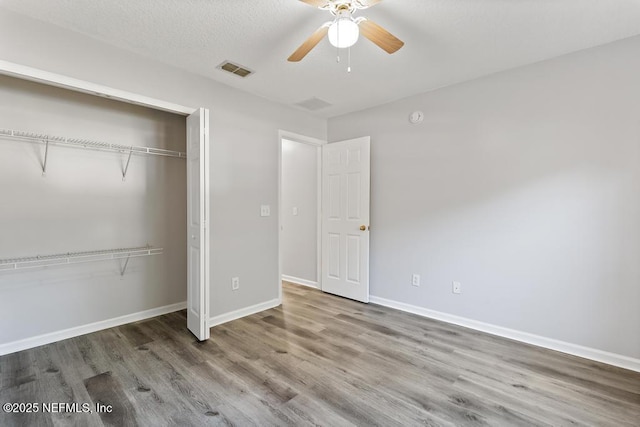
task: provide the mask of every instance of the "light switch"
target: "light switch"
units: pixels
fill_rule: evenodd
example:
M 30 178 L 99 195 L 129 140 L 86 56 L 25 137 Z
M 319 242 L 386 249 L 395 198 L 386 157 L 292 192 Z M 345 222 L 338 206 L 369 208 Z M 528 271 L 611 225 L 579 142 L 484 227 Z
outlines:
M 293 207 L 293 215 L 296 216 L 298 215 L 298 209 L 297 207 Z
M 261 205 L 261 216 L 264 217 L 270 216 L 270 206 L 268 205 Z

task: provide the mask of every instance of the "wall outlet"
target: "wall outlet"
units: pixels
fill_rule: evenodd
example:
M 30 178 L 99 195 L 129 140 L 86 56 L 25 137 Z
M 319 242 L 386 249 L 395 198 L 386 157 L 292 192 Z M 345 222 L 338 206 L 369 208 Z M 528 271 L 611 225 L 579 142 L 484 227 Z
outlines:
M 412 277 L 412 286 L 420 287 L 420 275 L 418 274 L 413 274 Z
M 268 205 L 261 205 L 260 215 L 263 217 L 267 217 L 270 216 L 270 206 Z
M 232 290 L 238 290 L 240 285 L 239 281 L 239 277 L 233 277 L 232 280 Z
M 292 211 L 294 216 L 297 216 L 298 214 L 298 207 L 293 207 Z
M 456 281 L 453 281 L 452 284 L 452 292 L 455 294 L 461 294 L 462 292 L 461 283 Z

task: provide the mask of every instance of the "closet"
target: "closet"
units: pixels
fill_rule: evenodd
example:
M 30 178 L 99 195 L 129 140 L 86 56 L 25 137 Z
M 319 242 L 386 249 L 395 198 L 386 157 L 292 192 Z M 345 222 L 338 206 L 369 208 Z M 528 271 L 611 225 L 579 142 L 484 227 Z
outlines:
M 7 76 L 0 75 L 0 323 L 0 345 L 68 331 L 67 337 L 97 322 L 135 319 L 139 315 L 184 308 L 187 295 L 187 122 L 184 116 Z

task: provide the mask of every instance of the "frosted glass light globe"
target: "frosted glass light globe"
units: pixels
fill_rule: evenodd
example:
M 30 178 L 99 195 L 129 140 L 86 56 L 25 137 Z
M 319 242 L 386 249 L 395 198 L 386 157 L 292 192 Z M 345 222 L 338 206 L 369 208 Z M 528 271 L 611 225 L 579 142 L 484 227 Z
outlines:
M 348 17 L 339 18 L 330 25 L 328 32 L 328 37 L 330 42 L 334 47 L 341 48 L 346 48 L 355 44 L 359 37 L 359 29 L 356 23 Z

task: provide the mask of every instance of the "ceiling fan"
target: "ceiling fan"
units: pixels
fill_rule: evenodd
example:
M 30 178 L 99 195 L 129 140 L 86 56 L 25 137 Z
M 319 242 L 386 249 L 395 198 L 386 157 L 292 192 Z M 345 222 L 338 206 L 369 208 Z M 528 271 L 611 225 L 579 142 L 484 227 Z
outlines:
M 404 45 L 402 41 L 377 24 L 363 17 L 354 18 L 353 15 L 356 10 L 370 8 L 383 0 L 299 0 L 305 3 L 323 10 L 329 11 L 335 18 L 325 23 L 319 28 L 306 40 L 300 46 L 287 60 L 291 62 L 297 62 L 301 60 L 327 35 L 331 44 L 338 48 L 347 48 L 356 43 L 360 34 L 390 54 L 394 53 Z

